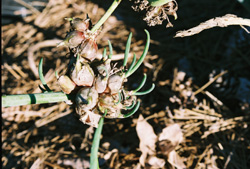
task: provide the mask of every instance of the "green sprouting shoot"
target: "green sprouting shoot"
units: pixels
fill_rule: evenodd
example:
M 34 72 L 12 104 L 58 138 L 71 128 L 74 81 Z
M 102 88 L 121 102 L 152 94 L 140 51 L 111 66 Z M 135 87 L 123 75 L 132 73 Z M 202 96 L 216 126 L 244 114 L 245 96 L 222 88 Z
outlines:
M 108 40 L 109 50 L 108 60 L 109 59 L 111 59 L 113 54 L 113 50 L 111 42 Z
M 57 70 L 56 72 L 55 70 L 55 75 L 58 80 L 59 77 Z
M 106 67 L 105 66 L 101 66 L 98 68 L 104 70 L 106 74 L 105 78 L 108 78 L 109 77 L 109 73 Z
M 137 101 L 137 103 L 132 111 L 124 115 L 123 114 L 123 118 L 127 118 L 131 116 L 139 109 L 140 105 L 140 101 Z
M 68 21 L 73 21 L 73 18 L 63 18 Z
M 77 56 L 75 66 L 76 72 L 79 72 L 81 69 L 82 64 L 81 64 L 80 60 L 80 56 L 78 53 Z
M 134 67 L 136 60 L 136 54 L 134 53 L 132 62 L 127 72 L 130 72 L 133 67 Z
M 131 70 L 126 72 L 125 75 L 126 78 L 133 74 L 139 67 L 142 63 L 145 58 L 149 48 L 150 40 L 150 35 L 148 31 L 146 29 L 145 31 L 147 35 L 147 39 L 145 47 L 143 53 L 136 64 L 132 67 L 134 68 L 131 68 Z
M 102 57 L 105 61 L 106 59 L 106 46 L 103 51 L 103 53 Z
M 147 77 L 147 75 L 145 73 L 144 76 L 140 84 L 137 88 L 138 89 L 133 90 L 133 93 L 135 93 L 141 89 L 144 85 L 146 81 Z
M 99 167 L 98 156 L 98 152 L 100 141 L 101 134 L 104 122 L 104 117 L 105 117 L 107 113 L 107 109 L 105 109 L 105 113 L 104 114 L 100 119 L 98 126 L 98 127 L 95 132 L 93 140 L 93 143 L 91 148 L 90 165 L 90 169 L 98 169 Z
M 128 106 L 125 107 L 126 110 L 129 110 L 133 108 L 134 107 L 136 102 L 135 101 L 134 99 L 132 105 Z
M 141 95 L 145 95 L 149 93 L 155 88 L 155 84 L 152 84 L 152 87 L 149 89 L 145 91 L 141 92 L 136 92 L 131 95 L 134 95 L 138 96 Z
M 43 59 L 42 57 L 39 63 L 39 67 L 38 71 L 40 80 L 41 81 L 43 86 L 45 89 L 46 90 L 43 89 L 42 91 L 52 92 L 50 91 L 52 91 L 48 86 L 45 80 L 43 73 Z M 40 87 L 41 88 L 42 90 L 42 87 Z
M 123 67 L 125 67 L 127 63 L 129 53 L 130 49 L 131 42 L 132 36 L 132 32 L 130 32 L 126 45 L 124 56 Z
M 115 103 L 115 105 L 117 105 L 121 102 L 122 98 L 121 92 L 118 92 L 118 102 Z

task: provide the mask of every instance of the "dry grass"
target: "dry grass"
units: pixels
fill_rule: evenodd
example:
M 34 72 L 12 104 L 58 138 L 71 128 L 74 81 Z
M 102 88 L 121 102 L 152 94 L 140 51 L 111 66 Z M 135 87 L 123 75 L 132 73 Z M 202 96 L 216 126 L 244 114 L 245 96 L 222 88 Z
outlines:
M 209 19 L 231 13 L 244 18 L 249 18 L 249 14 L 238 4 L 227 1 L 220 2 L 214 1 L 187 1 L 179 2 L 178 21 L 173 21 L 174 27 L 166 30 L 165 26 L 147 27 L 151 35 L 151 42 L 150 51 L 142 67 L 132 76 L 129 84 L 130 88 L 135 88 L 142 76 L 142 72 L 147 73 L 149 82 L 144 88 L 151 86 L 150 78 L 157 85 L 152 94 L 141 97 L 142 105 L 137 114 L 132 118 L 120 120 L 105 120 L 100 150 L 100 168 L 135 168 L 139 162 L 140 155 L 139 146 L 139 140 L 135 128 L 138 116 L 142 114 L 152 126 L 156 134 L 160 134 L 162 129 L 171 124 L 179 124 L 182 130 L 184 139 L 174 150 L 182 157 L 187 168 L 235 168 L 242 169 L 250 167 L 250 133 L 249 129 L 250 117 L 250 110 L 249 101 L 242 100 L 250 93 L 241 92 L 242 95 L 237 94 L 240 82 L 239 78 L 250 80 L 249 35 L 239 27 L 231 27 L 206 30 L 195 36 L 181 39 L 173 37 L 178 30 L 189 29 Z M 68 60 L 68 48 L 56 48 L 56 44 L 50 43 L 63 39 L 70 26 L 64 17 L 80 17 L 85 18 L 87 13 L 94 23 L 102 16 L 107 8 L 106 2 L 74 1 L 55 1 L 51 0 L 42 11 L 30 10 L 32 14 L 15 23 L 2 26 L 2 55 L 1 80 L 3 94 L 19 94 L 40 92 L 38 86 L 40 82 L 35 71 L 41 57 L 45 57 L 44 66 L 45 78 L 52 90 L 60 91 L 54 73 L 56 69 L 59 74 L 66 71 Z M 34 105 L 6 108 L 2 108 L 2 168 L 88 168 L 91 143 L 94 130 L 83 124 L 79 121 L 73 107 L 63 103 L 58 104 Z M 132 41 L 131 50 L 136 52 L 138 56 L 142 52 L 145 42 L 145 34 L 142 29 L 146 27 L 142 20 L 138 20 L 141 16 L 130 9 L 130 2 L 125 1 L 104 26 L 103 30 L 98 39 L 99 53 L 108 45 L 107 40 L 111 40 L 117 58 L 124 51 L 127 37 L 131 30 L 134 35 Z M 229 82 L 227 87 L 223 82 Z M 235 43 L 234 47 L 229 45 Z

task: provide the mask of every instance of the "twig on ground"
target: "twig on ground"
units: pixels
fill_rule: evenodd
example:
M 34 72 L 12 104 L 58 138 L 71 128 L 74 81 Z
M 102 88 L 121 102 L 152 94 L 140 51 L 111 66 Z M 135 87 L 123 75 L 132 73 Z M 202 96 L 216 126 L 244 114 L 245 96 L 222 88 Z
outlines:
M 38 72 L 38 71 L 37 67 L 35 63 L 34 52 L 40 49 L 40 48 L 49 47 L 53 47 L 58 45 L 62 40 L 56 39 L 52 39 L 54 40 L 48 40 L 35 44 L 37 45 L 31 46 L 28 50 L 28 59 L 29 65 L 33 73 L 36 77 L 39 77 Z
M 41 14 L 40 13 L 40 11 L 39 11 L 31 5 L 26 2 L 22 0 L 15 0 L 16 2 L 31 10 L 32 12 L 33 13 L 37 15 Z
M 215 27 L 226 27 L 230 25 L 240 25 L 241 27 L 244 26 L 249 26 L 250 28 L 250 19 L 246 19 L 238 17 L 235 15 L 231 14 L 227 14 L 227 15 L 220 17 L 218 17 L 214 18 L 202 23 L 199 25 L 190 29 L 182 31 L 178 31 L 175 36 L 176 37 L 182 37 L 191 36 L 197 34 L 206 29 L 209 29 Z
M 225 71 L 221 72 L 221 73 L 217 75 L 212 79 L 204 85 L 199 89 L 196 91 L 195 91 L 193 95 L 195 96 L 196 95 L 202 91 L 210 85 L 217 79 L 227 73 L 227 71 Z

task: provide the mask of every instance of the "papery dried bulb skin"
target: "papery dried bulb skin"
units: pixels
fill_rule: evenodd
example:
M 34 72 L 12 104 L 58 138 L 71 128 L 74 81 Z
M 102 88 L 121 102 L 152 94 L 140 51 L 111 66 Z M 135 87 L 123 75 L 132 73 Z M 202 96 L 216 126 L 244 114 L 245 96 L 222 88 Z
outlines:
M 96 128 L 98 127 L 98 124 L 101 117 L 101 115 L 100 115 L 96 113 L 95 114 L 96 109 L 92 111 L 88 110 L 84 110 L 79 108 L 76 108 L 76 112 L 80 115 L 80 121 L 81 121 L 85 124 L 92 126 Z
M 106 59 L 108 60 L 104 61 L 105 62 L 97 66 L 97 71 L 98 69 L 99 74 L 101 74 L 101 75 L 106 77 L 109 76 L 109 75 L 111 71 L 111 67 L 110 62 L 111 64 L 111 59 Z
M 108 78 L 104 77 L 103 79 L 101 76 L 102 75 L 98 75 L 95 82 L 95 87 L 98 93 L 103 93 L 107 87 Z
M 124 81 L 124 78 L 122 76 L 115 74 L 111 76 L 110 77 L 108 81 L 108 86 L 111 91 L 111 94 L 115 94 L 118 93 L 121 88 Z
M 104 110 L 108 110 L 107 113 L 105 117 L 108 118 L 114 118 L 121 117 L 122 115 L 121 113 L 122 105 L 121 103 L 117 103 L 118 101 L 119 100 L 115 98 L 119 98 L 118 97 L 118 94 L 117 97 L 116 97 L 113 95 L 104 94 L 100 96 L 98 104 L 98 109 L 103 113 L 106 111 Z
M 102 93 L 107 89 L 107 85 L 111 69 L 111 64 L 110 66 L 111 59 L 108 59 L 101 64 L 97 66 L 97 70 L 99 74 L 98 75 L 96 79 L 95 84 L 96 90 L 99 92 L 97 93 Z
M 58 81 L 58 83 L 61 89 L 64 93 L 69 94 L 75 89 L 76 85 L 67 75 L 63 75 L 61 76 L 57 79 Z
M 86 39 L 86 41 L 85 41 L 79 46 L 80 56 L 86 59 L 87 59 L 92 62 L 97 56 L 98 47 L 95 40 L 91 39 Z
M 76 96 L 76 104 L 78 109 L 85 110 L 90 110 L 94 108 L 97 104 L 98 100 L 98 93 L 95 89 L 94 87 L 88 88 L 90 87 L 83 87 L 83 88 L 79 90 Z
M 111 96 L 113 95 L 104 94 L 100 96 L 99 101 L 99 105 L 102 107 L 106 107 L 104 108 L 111 107 L 115 106 L 115 101 L 114 97 Z
M 83 32 L 89 29 L 90 25 L 90 19 L 82 20 L 84 19 L 78 18 L 70 18 L 71 28 L 75 30 Z
M 59 46 L 63 45 L 69 47 L 71 49 L 75 48 L 81 44 L 85 39 L 85 36 L 83 32 L 78 31 L 74 30 L 76 31 L 72 31 L 67 34 L 65 40 L 58 45 Z
M 94 81 L 95 76 L 94 73 L 94 72 L 88 63 L 81 63 L 77 62 L 75 66 L 73 67 L 73 71 L 72 69 L 70 76 L 71 74 L 71 79 L 74 81 L 77 86 L 92 86 Z
M 124 99 L 122 103 L 123 105 L 128 107 L 132 105 L 134 101 L 135 103 L 137 99 L 137 97 L 133 95 L 132 96 L 128 96 L 126 93 L 124 97 L 126 97 L 126 99 Z M 125 92 L 129 93 L 126 91 L 125 91 Z
M 80 89 L 77 94 L 76 97 L 76 111 L 80 116 L 80 120 L 85 124 L 87 124 L 96 127 L 98 126 L 98 123 L 100 119 L 101 115 L 98 114 L 98 112 L 96 112 L 96 109 L 94 109 L 97 104 L 98 100 L 98 94 L 94 87 L 91 88 L 85 87 L 81 89 Z

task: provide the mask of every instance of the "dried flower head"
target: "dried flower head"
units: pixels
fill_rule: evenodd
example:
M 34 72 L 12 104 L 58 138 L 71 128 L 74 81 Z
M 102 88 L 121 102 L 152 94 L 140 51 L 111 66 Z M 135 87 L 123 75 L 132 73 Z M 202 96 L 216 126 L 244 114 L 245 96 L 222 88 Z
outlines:
M 136 11 L 146 11 L 145 16 L 143 20 L 145 20 L 149 26 L 161 25 L 164 20 L 167 20 L 168 22 L 167 26 L 165 27 L 173 27 L 173 26 L 168 17 L 168 15 L 170 15 L 174 16 L 175 19 L 177 19 L 177 15 L 176 11 L 178 10 L 178 5 L 176 1 L 174 0 L 137 0 L 132 8 Z

